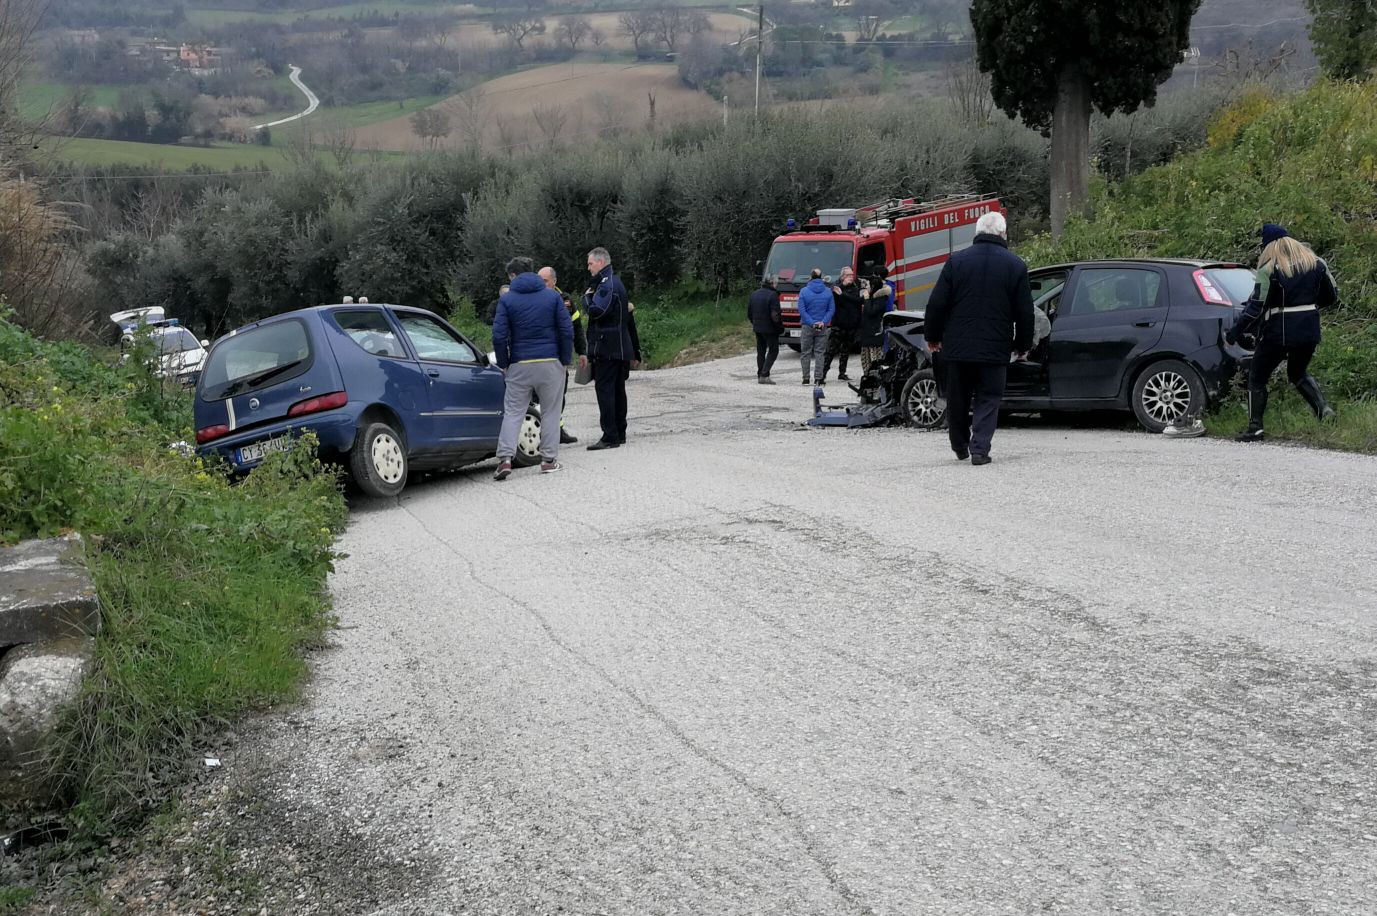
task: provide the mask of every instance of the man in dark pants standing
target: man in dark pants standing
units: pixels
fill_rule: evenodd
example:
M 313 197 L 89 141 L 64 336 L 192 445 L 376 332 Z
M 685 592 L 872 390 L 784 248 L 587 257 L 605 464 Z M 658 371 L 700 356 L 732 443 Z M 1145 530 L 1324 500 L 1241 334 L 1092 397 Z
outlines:
M 600 416 L 601 438 L 588 446 L 588 451 L 619 447 L 625 442 L 627 423 L 627 399 L 625 386 L 636 351 L 629 328 L 630 316 L 626 289 L 611 267 L 610 255 L 605 248 L 598 247 L 588 253 L 587 266 L 592 279 L 583 299 L 583 311 L 588 315 L 589 323 L 587 337 Z
M 1008 250 L 1006 221 L 1002 214 L 993 211 L 979 218 L 971 247 L 952 255 L 944 266 L 926 308 L 924 333 L 930 352 L 941 354 L 946 367 L 947 414 L 951 447 L 960 461 L 970 457 L 972 465 L 987 465 L 1012 352 L 1024 359 L 1031 345 L 1034 326 L 1033 306 L 1026 262 Z
M 755 334 L 757 351 L 757 377 L 760 384 L 776 384 L 770 377 L 770 371 L 778 355 L 780 336 L 784 330 L 779 296 L 776 290 L 773 277 L 765 276 L 760 288 L 752 293 L 748 302 L 748 316 Z

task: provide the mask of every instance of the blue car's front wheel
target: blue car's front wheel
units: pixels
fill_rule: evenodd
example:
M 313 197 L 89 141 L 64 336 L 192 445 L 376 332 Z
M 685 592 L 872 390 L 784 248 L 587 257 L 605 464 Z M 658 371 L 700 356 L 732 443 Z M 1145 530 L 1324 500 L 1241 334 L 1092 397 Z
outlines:
M 384 422 L 371 422 L 364 427 L 356 438 L 349 456 L 351 474 L 355 482 L 363 492 L 371 496 L 384 498 L 398 495 L 406 485 L 408 466 L 407 456 L 402 438 L 391 426 Z
M 533 402 L 528 408 L 518 435 L 517 446 L 513 461 L 517 466 L 528 467 L 540 463 L 539 446 L 542 428 L 541 409 Z

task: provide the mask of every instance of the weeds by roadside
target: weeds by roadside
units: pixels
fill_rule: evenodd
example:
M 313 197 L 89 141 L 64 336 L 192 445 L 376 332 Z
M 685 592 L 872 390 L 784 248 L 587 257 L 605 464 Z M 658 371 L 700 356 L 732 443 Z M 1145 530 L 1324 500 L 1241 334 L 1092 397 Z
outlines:
M 1332 404 L 1339 413 L 1333 421 L 1321 423 L 1294 392 L 1273 386 L 1265 419 L 1265 428 L 1268 441 L 1290 442 L 1311 447 L 1370 453 L 1377 453 L 1377 401 L 1345 401 Z M 1246 404 L 1232 399 L 1205 421 L 1212 436 L 1231 437 L 1244 429 L 1247 423 Z
M 79 345 L 42 343 L 0 318 L 0 541 L 78 530 L 88 537 L 88 558 L 105 613 L 93 673 L 61 728 L 59 749 L 52 762 L 76 836 L 99 837 L 133 822 L 161 804 L 162 786 L 175 781 L 210 735 L 238 716 L 293 696 L 305 668 L 299 651 L 320 638 L 329 620 L 323 582 L 333 560 L 333 535 L 345 522 L 345 507 L 333 474 L 320 467 L 309 440 L 273 458 L 240 485 L 167 445 L 191 437 L 189 395 L 154 378 L 140 359 L 109 367 Z

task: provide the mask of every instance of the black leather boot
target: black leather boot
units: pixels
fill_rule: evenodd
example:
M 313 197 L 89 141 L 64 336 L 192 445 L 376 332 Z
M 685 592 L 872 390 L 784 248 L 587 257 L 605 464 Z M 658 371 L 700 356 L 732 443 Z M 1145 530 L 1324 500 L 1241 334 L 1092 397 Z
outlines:
M 1243 442 L 1252 442 L 1261 441 L 1264 437 L 1263 418 L 1267 404 L 1268 396 L 1266 385 L 1259 388 L 1248 388 L 1249 421 L 1245 430 L 1236 436 L 1236 441 Z
M 1308 374 L 1295 384 L 1297 389 L 1320 421 L 1332 420 L 1336 415 L 1334 410 L 1328 405 L 1316 380 L 1313 376 Z

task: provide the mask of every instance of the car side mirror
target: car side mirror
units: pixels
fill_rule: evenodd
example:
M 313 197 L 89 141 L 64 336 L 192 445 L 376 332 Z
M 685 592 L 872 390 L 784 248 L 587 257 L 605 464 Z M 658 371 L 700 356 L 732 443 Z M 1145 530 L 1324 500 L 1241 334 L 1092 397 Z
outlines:
M 491 367 L 497 368 L 497 364 L 495 352 L 490 351 L 486 354 L 487 364 Z
M 208 339 L 201 339 L 199 342 L 202 347 L 207 347 L 211 344 Z

